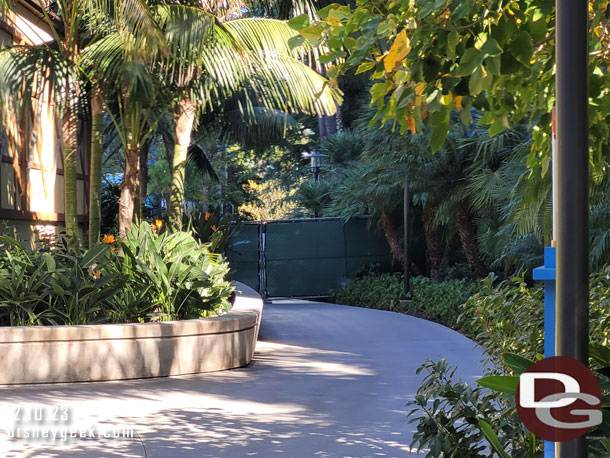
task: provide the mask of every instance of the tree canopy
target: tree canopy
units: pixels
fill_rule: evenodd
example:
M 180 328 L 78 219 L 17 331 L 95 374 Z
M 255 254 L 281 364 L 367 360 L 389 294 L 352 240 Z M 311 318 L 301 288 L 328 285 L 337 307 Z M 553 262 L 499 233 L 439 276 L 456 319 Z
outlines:
M 356 73 L 370 72 L 374 83 L 371 88 L 371 103 L 378 107 L 374 121 L 391 122 L 402 131 L 420 132 L 425 124 L 431 128 L 431 148 L 433 152 L 441 148 L 449 131 L 449 118 L 452 110 L 458 110 L 463 122 L 469 126 L 472 120 L 471 107 L 484 112 L 480 123 L 488 125 L 489 134 L 493 136 L 527 119 L 533 126 L 533 139 L 528 165 L 533 172 L 545 176 L 550 164 L 550 150 L 551 110 L 555 102 L 554 86 L 555 4 L 552 0 L 487 1 L 481 0 L 456 0 L 357 0 L 355 6 L 332 4 L 319 11 L 319 20 L 312 21 L 304 14 L 291 20 L 291 26 L 300 32 L 300 37 L 292 40 L 292 45 L 297 46 L 306 41 L 316 45 L 323 43 L 330 49 L 320 59 L 330 66 L 327 74 L 332 80 L 352 69 Z M 610 101 L 607 88 L 610 82 L 607 66 L 609 33 L 608 27 L 609 1 L 593 0 L 590 4 L 590 64 L 589 71 L 591 158 L 597 176 L 604 172 L 608 148 Z

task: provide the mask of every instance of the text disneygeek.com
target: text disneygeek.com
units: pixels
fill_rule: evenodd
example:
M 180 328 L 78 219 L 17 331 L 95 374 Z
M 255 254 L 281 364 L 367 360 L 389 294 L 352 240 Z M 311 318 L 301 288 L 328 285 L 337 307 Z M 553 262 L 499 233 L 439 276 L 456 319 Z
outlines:
M 128 425 L 117 425 L 85 424 L 81 415 L 77 416 L 72 408 L 67 406 L 45 405 L 25 405 L 12 407 L 12 424 L 6 426 L 6 432 L 9 439 L 36 442 L 69 442 L 77 440 L 101 440 L 120 440 L 133 438 L 135 433 L 132 427 Z

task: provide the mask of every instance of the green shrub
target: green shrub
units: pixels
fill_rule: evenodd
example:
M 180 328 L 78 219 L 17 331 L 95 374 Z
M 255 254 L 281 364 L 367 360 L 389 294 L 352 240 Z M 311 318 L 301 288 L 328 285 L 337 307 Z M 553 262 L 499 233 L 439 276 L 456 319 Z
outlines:
M 139 226 L 134 225 L 124 241 L 118 247 L 109 237 L 105 237 L 109 243 L 99 245 L 90 250 L 68 250 L 62 247 L 29 253 L 17 240 L 4 236 L 0 237 L 0 325 L 66 325 L 106 322 L 140 322 L 156 319 L 160 320 L 198 318 L 218 313 L 229 307 L 229 298 L 233 288 L 227 280 L 228 265 L 221 256 L 209 252 L 208 245 L 199 243 L 188 232 L 166 232 L 158 235 L 147 222 Z
M 123 283 L 123 279 L 109 270 L 110 250 L 108 246 L 100 245 L 91 250 L 82 251 L 78 256 L 61 251 L 28 253 L 18 241 L 9 237 L 0 237 L 3 253 L 0 257 L 0 324 L 17 326 L 30 325 L 80 324 L 111 320 L 107 313 L 113 306 L 113 296 Z
M 428 374 L 420 387 L 414 400 L 407 404 L 413 408 L 408 415 L 416 425 L 413 446 L 430 448 L 427 457 L 468 457 L 489 456 L 488 452 L 480 450 L 483 443 L 489 449 L 496 440 L 502 450 L 510 457 L 528 457 L 541 456 L 542 443 L 525 430 L 516 413 L 514 402 L 514 394 L 489 390 L 480 386 L 473 389 L 463 382 L 454 380 L 454 370 L 443 360 L 436 363 L 427 360 L 418 372 L 425 370 Z M 543 289 L 541 285 L 528 286 L 522 276 L 496 285 L 492 275 L 481 283 L 477 291 L 463 306 L 459 322 L 465 331 L 485 348 L 488 356 L 487 374 L 494 375 L 494 386 L 499 387 L 498 375 L 517 376 L 535 360 L 542 357 L 544 316 Z M 597 375 L 601 382 L 604 407 L 610 402 L 610 380 L 607 376 L 610 363 L 610 352 L 607 347 L 610 335 L 610 279 L 606 271 L 590 276 L 590 329 L 592 368 L 598 370 Z M 589 435 L 589 457 L 608 456 L 610 424 L 606 411 L 603 424 L 593 429 Z M 503 377 L 507 384 L 516 384 L 515 377 Z M 480 380 L 481 385 L 487 386 L 484 380 Z
M 334 302 L 341 304 L 371 308 L 389 310 L 393 309 L 398 303 L 403 294 L 403 284 L 402 275 L 386 273 L 379 274 L 375 273 L 368 273 L 359 278 L 353 278 L 342 288 L 334 292 L 333 297 Z
M 409 311 L 420 314 L 429 319 L 434 320 L 453 327 L 457 325 L 457 320 L 460 313 L 460 307 L 476 290 L 476 284 L 473 280 L 467 279 L 455 279 L 437 283 L 426 277 L 413 277 L 410 282 L 410 294 L 412 299 Z
M 124 310 L 132 310 L 134 298 L 139 302 L 145 301 L 149 311 L 147 317 L 157 317 L 164 320 L 197 318 L 229 308 L 228 298 L 234 289 L 226 279 L 229 271 L 228 263 L 220 256 L 209 252 L 207 245 L 199 243 L 189 232 L 172 232 L 168 231 L 158 234 L 148 223 L 144 222 L 139 226 L 133 226 L 121 244 L 124 257 L 118 258 L 117 269 L 125 276 L 128 294 L 127 301 L 122 303 Z
M 426 458 L 447 457 L 463 458 L 490 457 L 489 444 L 480 425 L 480 420 L 494 425 L 495 433 L 503 449 L 509 449 L 514 452 L 511 457 L 528 457 L 527 451 L 532 449 L 532 440 L 536 448 L 540 450 L 541 442 L 536 443 L 534 438 L 528 433 L 518 417 L 515 407 L 514 396 L 496 393 L 479 386 L 472 387 L 455 377 L 456 367 L 448 365 L 445 359 L 436 362 L 427 361 L 417 370 L 417 374 L 424 372 L 426 376 L 419 387 L 414 400 L 408 402 L 406 406 L 412 408 L 407 416 L 409 422 L 416 424 L 411 446 L 421 450 L 427 449 Z
M 511 280 L 495 285 L 495 277 L 491 275 L 482 281 L 477 292 L 463 305 L 459 323 L 467 335 L 482 344 L 488 354 L 495 358 L 500 358 L 503 353 L 515 353 L 533 359 L 536 354 L 543 352 L 543 288 L 539 283 L 530 288 L 522 277 L 516 277 Z
M 544 300 L 543 287 L 539 282 L 530 287 L 522 277 L 515 277 L 511 280 L 495 285 L 495 278 L 491 275 L 481 282 L 478 290 L 461 308 L 462 312 L 458 323 L 470 337 L 481 343 L 492 357 L 498 358 L 505 353 L 515 353 L 533 360 L 537 354 L 543 353 L 544 339 Z M 600 272 L 591 276 L 590 285 L 590 340 L 607 346 L 610 336 L 610 280 L 605 272 Z

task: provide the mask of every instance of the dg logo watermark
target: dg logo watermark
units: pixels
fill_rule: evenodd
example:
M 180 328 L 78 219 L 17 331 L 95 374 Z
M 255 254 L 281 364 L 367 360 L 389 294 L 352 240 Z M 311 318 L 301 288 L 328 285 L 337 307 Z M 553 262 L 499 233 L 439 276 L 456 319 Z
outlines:
M 517 411 L 523 423 L 530 431 L 543 440 L 558 442 L 570 441 L 587 433 L 590 428 L 602 423 L 601 400 L 601 389 L 596 377 L 584 364 L 572 358 L 559 356 L 546 358 L 532 365 L 525 373 L 521 374 L 516 396 Z

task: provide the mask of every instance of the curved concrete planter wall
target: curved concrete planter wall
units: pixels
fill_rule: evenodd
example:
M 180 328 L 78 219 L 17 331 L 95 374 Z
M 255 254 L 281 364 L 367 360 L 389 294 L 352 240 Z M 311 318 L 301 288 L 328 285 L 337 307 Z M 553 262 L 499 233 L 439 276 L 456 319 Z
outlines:
M 232 310 L 225 315 L 213 318 L 155 323 L 33 327 L 0 327 L 0 384 L 13 384 L 116 380 L 190 374 L 228 369 L 246 365 L 252 360 L 264 304 L 258 293 L 245 285 L 236 283 L 236 297 Z

